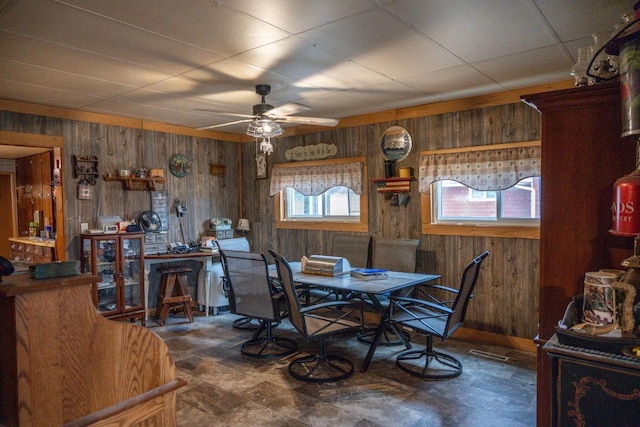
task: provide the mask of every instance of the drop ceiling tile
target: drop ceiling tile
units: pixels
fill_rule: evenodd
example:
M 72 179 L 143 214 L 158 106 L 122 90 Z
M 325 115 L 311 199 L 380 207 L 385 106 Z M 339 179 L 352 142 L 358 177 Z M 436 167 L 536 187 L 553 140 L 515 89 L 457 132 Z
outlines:
M 0 79 L 0 92 L 4 98 L 27 102 L 76 109 L 83 109 L 89 105 L 102 99 L 75 92 L 61 90 Z
M 633 13 L 633 1 L 628 0 L 582 1 L 535 0 L 541 12 L 545 15 L 562 42 L 588 37 L 595 32 L 600 31 L 613 32 L 613 26 L 621 20 L 623 13 Z
M 556 81 L 571 79 L 570 70 L 572 66 L 571 60 L 559 46 L 553 46 L 522 53 L 475 63 L 473 66 L 499 84 L 508 89 Z
M 0 59 L 0 76 L 4 79 L 16 82 L 30 85 L 52 87 L 60 90 L 78 93 L 101 98 L 107 98 L 131 91 L 134 87 L 89 78 L 75 74 L 47 69 Z
M 47 8 L 42 8 L 41 1 L 25 0 L 15 4 L 6 15 L 0 17 L 0 27 L 7 30 L 32 38 L 49 40 L 53 43 L 122 60 L 171 73 L 179 73 L 195 67 L 221 59 L 222 56 L 170 39 L 92 14 L 56 3 L 47 3 Z M 73 20 L 74 26 L 67 25 L 68 20 Z
M 301 37 L 315 44 L 318 48 L 341 58 L 350 60 L 393 79 L 400 79 L 406 76 L 461 65 L 461 61 L 435 42 L 421 35 L 389 14 L 379 10 L 361 14 L 302 33 Z
M 286 39 L 258 48 L 235 57 L 235 59 L 287 77 L 305 82 L 313 86 L 321 87 L 331 90 L 343 90 L 355 87 L 374 84 L 390 80 L 384 76 L 355 63 L 339 58 L 313 46 L 309 43 L 295 37 Z
M 316 96 L 306 100 L 305 105 L 311 109 L 297 115 L 302 116 L 323 117 L 340 118 L 349 116 L 354 114 L 358 114 L 365 109 L 371 109 L 371 105 L 338 92 L 332 92 L 324 95 Z
M 375 109 L 394 108 L 404 107 L 426 102 L 429 98 L 432 101 L 436 100 L 424 92 L 414 87 L 410 87 L 398 81 L 391 81 L 383 83 L 354 89 L 345 93 L 345 95 L 357 99 L 370 105 Z
M 275 41 L 289 35 L 272 25 L 258 15 L 257 19 L 235 9 L 235 1 L 189 0 L 188 2 L 169 0 L 106 1 L 102 0 L 65 0 L 64 3 L 71 4 L 97 15 L 106 17 L 115 23 L 120 22 L 156 35 L 160 35 L 169 40 L 175 40 L 226 57 Z M 254 2 L 261 10 L 265 10 L 265 4 L 261 2 Z
M 264 3 L 253 0 L 236 0 L 228 3 L 228 6 L 268 22 L 292 34 L 296 34 L 321 25 L 373 8 L 372 3 L 367 0 L 325 0 L 321 1 L 313 0 L 281 0 L 277 2 L 271 2 L 266 8 Z
M 6 32 L 0 31 L 0 51 L 4 59 L 27 64 L 80 75 L 87 77 L 123 85 L 139 87 L 147 85 L 170 76 L 170 75 L 148 68 L 84 51 L 19 36 Z
M 404 84 L 420 90 L 435 97 L 440 100 L 451 99 L 458 97 L 473 96 L 485 93 L 497 92 L 505 89 L 499 85 L 488 77 L 472 67 L 468 65 L 463 65 L 456 67 L 408 77 L 401 80 Z
M 555 43 L 552 33 L 548 30 L 532 2 L 505 0 L 477 1 L 428 0 L 418 2 L 403 0 L 388 7 L 409 23 L 466 62 L 475 62 L 551 45 Z
M 202 120 L 202 116 L 198 115 L 193 115 L 179 111 L 140 104 L 125 102 L 111 99 L 98 102 L 85 109 L 88 111 L 107 114 L 111 114 L 116 116 L 138 118 L 143 120 L 154 121 L 171 124 L 178 124 L 188 126 L 191 121 L 197 122 L 198 120 Z

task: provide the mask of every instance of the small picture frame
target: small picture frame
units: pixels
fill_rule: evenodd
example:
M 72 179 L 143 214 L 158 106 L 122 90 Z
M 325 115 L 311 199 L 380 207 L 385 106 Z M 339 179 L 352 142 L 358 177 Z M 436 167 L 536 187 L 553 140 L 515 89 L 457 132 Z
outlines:
M 256 179 L 264 179 L 268 178 L 268 165 L 267 161 L 268 157 L 265 153 L 261 152 L 256 154 Z

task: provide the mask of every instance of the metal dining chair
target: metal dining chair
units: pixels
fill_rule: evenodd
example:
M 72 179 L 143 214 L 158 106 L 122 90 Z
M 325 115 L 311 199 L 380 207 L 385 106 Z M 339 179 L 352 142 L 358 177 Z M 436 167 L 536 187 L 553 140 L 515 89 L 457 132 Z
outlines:
M 246 237 L 239 237 L 241 238 L 219 239 L 215 240 L 219 250 L 249 251 L 250 251 L 250 246 Z M 260 321 L 251 317 L 243 316 L 232 323 L 233 327 L 237 329 L 253 331 L 257 330 L 260 326 Z M 223 288 L 228 289 L 228 283 L 225 276 L 223 279 Z
M 441 380 L 454 378 L 460 375 L 462 371 L 462 365 L 460 361 L 451 355 L 433 349 L 433 336 L 446 340 L 463 324 L 469 301 L 473 295 L 473 291 L 477 282 L 482 262 L 490 253 L 485 251 L 470 262 L 463 270 L 460 286 L 456 289 L 440 285 L 433 285 L 425 284 L 421 286 L 422 299 L 406 297 L 390 297 L 390 321 L 398 326 L 416 331 L 426 336 L 426 347 L 421 350 L 408 350 L 401 353 L 397 356 L 396 363 L 400 369 L 412 375 L 431 380 Z
M 319 339 L 321 345 L 317 354 L 299 357 L 290 362 L 288 369 L 291 376 L 301 381 L 317 383 L 326 383 L 339 381 L 348 378 L 353 374 L 354 366 L 350 360 L 339 355 L 327 353 L 325 349 L 325 338 L 330 335 L 351 331 L 362 327 L 362 313 L 363 305 L 361 301 L 332 301 L 303 307 L 301 303 L 294 283 L 291 269 L 286 259 L 270 249 L 269 252 L 274 258 L 279 279 L 289 307 L 289 321 L 306 340 Z
M 417 251 L 420 241 L 416 239 L 384 239 L 376 238 L 373 242 L 371 268 L 413 273 L 415 272 L 417 263 Z M 410 335 L 404 332 L 404 341 L 396 335 L 392 329 L 387 327 L 384 332 L 378 344 L 381 346 L 395 346 L 410 342 Z M 373 341 L 375 333 L 375 330 L 366 330 L 356 336 L 358 341 L 370 345 Z M 380 296 L 379 301 L 388 308 L 389 300 Z M 406 289 L 404 292 L 409 293 Z
M 225 250 L 219 250 L 228 286 L 230 309 L 232 313 L 260 320 L 260 326 L 251 339 L 242 344 L 241 352 L 248 356 L 260 358 L 273 358 L 287 356 L 297 351 L 297 345 L 293 340 L 273 335 L 273 325 L 280 322 L 286 307 L 281 307 L 283 294 L 272 285 L 268 270 L 268 264 L 264 254 L 256 252 Z

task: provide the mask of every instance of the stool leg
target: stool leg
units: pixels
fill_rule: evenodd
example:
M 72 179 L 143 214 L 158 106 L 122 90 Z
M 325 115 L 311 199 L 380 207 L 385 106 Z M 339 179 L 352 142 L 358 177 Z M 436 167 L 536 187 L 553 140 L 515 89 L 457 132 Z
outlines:
M 158 294 L 157 305 L 156 309 L 155 318 L 160 320 L 161 327 L 163 326 L 166 315 L 164 317 L 162 312 L 164 309 L 164 303 L 163 299 L 166 294 L 167 280 L 167 275 L 163 274 L 161 279 L 161 283 L 160 290 Z
M 187 278 L 186 274 L 182 274 L 177 277 L 178 287 L 178 293 L 184 296 L 189 296 L 187 289 Z M 193 314 L 191 308 L 191 297 L 189 301 L 185 301 L 184 304 L 185 317 L 187 317 L 190 323 L 194 323 Z
M 166 319 L 168 315 L 168 311 L 170 307 L 170 303 L 166 300 L 172 296 L 174 287 L 176 280 L 176 273 L 170 273 L 163 276 L 162 302 L 161 316 L 160 321 L 160 325 L 164 326 Z

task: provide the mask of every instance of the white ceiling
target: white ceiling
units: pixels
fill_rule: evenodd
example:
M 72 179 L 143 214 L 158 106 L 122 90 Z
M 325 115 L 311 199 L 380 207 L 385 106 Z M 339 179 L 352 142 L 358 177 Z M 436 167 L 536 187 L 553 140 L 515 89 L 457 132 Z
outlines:
M 197 128 L 237 119 L 196 110 L 205 108 L 221 112 L 251 114 L 251 106 L 259 102 L 254 86 L 260 82 L 273 85 L 267 101 L 275 106 L 295 101 L 310 108 L 299 116 L 339 118 L 570 79 L 569 69 L 577 61 L 577 49 L 591 44 L 591 34 L 597 31 L 611 32 L 624 13 L 632 12 L 632 0 L 208 0 L 0 0 L 0 98 L 116 115 Z M 215 129 L 223 132 L 245 133 L 245 124 Z

